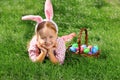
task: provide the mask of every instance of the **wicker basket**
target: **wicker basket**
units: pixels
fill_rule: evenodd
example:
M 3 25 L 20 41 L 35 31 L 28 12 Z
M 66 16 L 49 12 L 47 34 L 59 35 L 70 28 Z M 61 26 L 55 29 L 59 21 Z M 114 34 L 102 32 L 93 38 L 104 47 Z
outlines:
M 83 56 L 90 57 L 98 57 L 100 55 L 100 51 L 99 49 L 96 53 L 92 54 L 87 54 L 83 52 L 81 52 L 81 41 L 83 32 L 85 32 L 85 43 L 84 43 L 88 48 L 88 33 L 86 28 L 81 28 L 80 31 L 78 38 L 78 42 L 77 40 L 78 46 L 78 52 L 75 52 L 75 54 L 79 54 Z M 68 52 L 69 49 L 72 45 L 70 45 L 67 50 Z M 74 52 L 73 51 L 73 53 L 74 53 Z

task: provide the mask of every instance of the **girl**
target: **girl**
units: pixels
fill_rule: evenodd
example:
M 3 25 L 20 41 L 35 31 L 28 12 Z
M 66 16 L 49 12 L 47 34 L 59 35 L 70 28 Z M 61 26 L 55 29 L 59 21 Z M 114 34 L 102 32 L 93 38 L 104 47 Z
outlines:
M 28 49 L 29 55 L 32 61 L 35 62 L 42 62 L 45 58 L 45 56 L 49 57 L 50 61 L 54 63 L 58 63 L 62 64 L 64 62 L 65 56 L 66 47 L 65 46 L 65 40 L 68 36 L 70 38 L 71 36 L 71 39 L 74 35 L 74 33 L 70 34 L 71 35 L 61 37 L 57 37 L 57 31 L 54 24 L 52 22 L 48 21 L 44 21 L 40 23 L 37 28 L 36 34 L 32 39 L 30 42 L 30 45 Z
M 64 63 L 65 55 L 66 48 L 65 46 L 65 42 L 71 40 L 75 35 L 75 33 L 72 33 L 68 35 L 60 37 L 56 36 L 58 35 L 58 27 L 56 23 L 52 20 L 53 14 L 52 4 L 51 4 L 50 0 L 46 0 L 45 7 L 45 13 L 46 19 L 43 20 L 41 17 L 42 16 L 36 16 L 32 15 L 24 16 L 23 15 L 22 20 L 32 20 L 37 22 L 37 24 L 35 28 L 35 34 L 33 38 L 31 40 L 29 44 L 28 50 L 30 59 L 34 62 L 43 62 L 46 56 L 47 57 L 48 57 L 52 63 L 56 64 L 57 63 L 63 64 Z

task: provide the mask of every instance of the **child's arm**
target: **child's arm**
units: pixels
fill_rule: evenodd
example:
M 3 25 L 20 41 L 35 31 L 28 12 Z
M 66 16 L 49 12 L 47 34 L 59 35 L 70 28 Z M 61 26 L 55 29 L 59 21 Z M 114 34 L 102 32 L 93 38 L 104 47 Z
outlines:
M 47 50 L 46 53 L 44 49 L 45 48 L 41 48 L 41 52 L 40 54 L 39 47 L 41 47 L 37 44 L 36 37 L 35 35 L 30 42 L 29 44 L 28 51 L 30 59 L 34 62 L 42 62 L 44 59 L 46 55 Z
M 40 51 L 39 52 L 38 45 L 37 46 L 33 45 L 31 45 L 33 48 L 29 50 L 29 55 L 30 59 L 34 62 L 43 62 L 43 61 L 45 58 L 47 51 L 48 50 L 46 50 L 42 47 L 39 46 L 39 48 L 42 50 Z
M 53 52 L 53 50 L 48 50 L 48 53 L 50 61 L 55 64 L 59 63 L 58 59 L 56 58 Z
M 58 59 L 55 57 L 54 50 L 55 50 L 57 46 L 57 42 L 56 44 L 55 42 L 51 48 L 47 48 L 48 53 L 47 51 L 48 55 L 48 56 L 51 62 L 55 64 L 59 63 Z
M 58 38 L 57 40 L 57 44 L 56 48 L 54 47 L 48 50 L 48 54 L 51 62 L 56 64 L 57 63 L 63 64 L 64 62 L 65 57 L 65 53 L 66 49 L 64 40 L 62 38 Z M 54 52 L 54 49 L 56 54 L 54 54 L 53 50 Z
M 43 62 L 43 61 L 45 58 L 47 51 L 42 45 L 37 44 L 37 45 L 41 50 L 41 54 L 40 52 L 39 56 L 36 57 L 36 62 Z
M 44 59 L 46 55 L 46 53 L 42 52 L 41 52 L 39 56 L 36 57 L 36 61 L 34 62 L 43 62 Z

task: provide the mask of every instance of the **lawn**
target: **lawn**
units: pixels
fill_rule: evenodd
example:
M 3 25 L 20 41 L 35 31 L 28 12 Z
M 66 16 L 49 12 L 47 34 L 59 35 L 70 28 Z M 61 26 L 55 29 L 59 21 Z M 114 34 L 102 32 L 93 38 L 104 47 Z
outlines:
M 118 0 L 52 0 L 52 2 L 54 9 L 54 16 L 53 20 L 58 24 L 59 28 L 59 36 L 65 35 L 74 32 L 79 35 L 79 29 L 83 28 L 87 28 L 89 37 L 88 42 L 88 44 L 93 45 L 98 45 L 101 52 L 99 58 L 90 58 L 77 55 L 70 53 L 66 53 L 66 56 L 64 65 L 56 65 L 52 64 L 49 60 L 45 60 L 45 62 L 43 63 L 35 63 L 31 62 L 28 56 L 27 49 L 27 44 L 34 34 L 34 27 L 36 23 L 32 21 L 22 21 L 21 18 L 24 15 L 33 14 L 37 15 L 41 15 L 44 19 L 45 18 L 44 11 L 44 4 L 45 0 L 0 0 L 0 80 L 119 80 L 120 78 L 120 23 L 120 1 Z M 68 46 L 72 43 L 75 43 L 77 40 L 77 36 L 75 39 L 65 45 Z M 84 40 L 82 40 L 83 45 L 84 44 Z

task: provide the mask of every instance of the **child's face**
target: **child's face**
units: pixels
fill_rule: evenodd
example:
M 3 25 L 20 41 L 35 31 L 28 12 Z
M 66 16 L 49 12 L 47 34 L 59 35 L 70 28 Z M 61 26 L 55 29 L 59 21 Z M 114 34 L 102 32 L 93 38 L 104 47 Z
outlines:
M 44 28 L 42 29 L 41 29 L 39 33 L 38 40 L 41 45 L 43 45 L 48 49 L 54 46 L 56 42 L 57 38 L 57 34 L 53 29 L 49 28 Z

